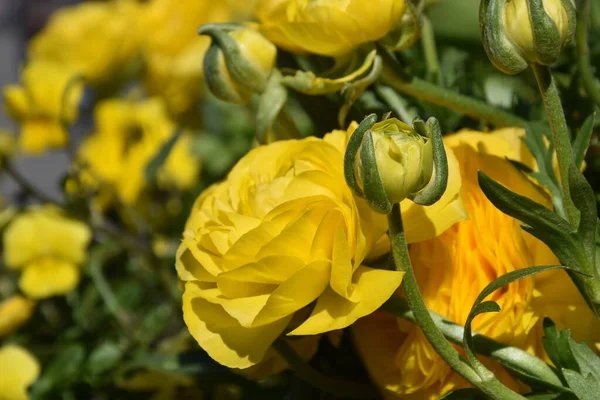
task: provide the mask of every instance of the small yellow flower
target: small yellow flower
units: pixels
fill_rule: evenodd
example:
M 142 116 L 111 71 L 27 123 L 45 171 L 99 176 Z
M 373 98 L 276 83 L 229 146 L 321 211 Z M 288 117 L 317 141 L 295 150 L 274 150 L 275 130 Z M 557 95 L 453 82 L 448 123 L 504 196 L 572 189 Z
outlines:
M 260 30 L 272 41 L 288 51 L 318 54 L 328 56 L 337 56 L 348 52 L 362 44 L 379 40 L 396 27 L 400 21 L 407 7 L 404 0 L 377 0 L 366 2 L 362 0 L 341 1 L 337 0 L 259 0 L 256 10 L 256 14 L 260 22 Z
M 141 30 L 146 33 L 143 38 L 142 49 L 147 66 L 145 82 L 152 95 L 162 96 L 170 113 L 176 115 L 190 111 L 201 96 L 204 78 L 202 60 L 210 42 L 210 38 L 197 35 L 198 28 L 203 24 L 242 20 L 247 18 L 254 1 L 242 2 L 235 0 L 212 1 L 208 0 L 154 0 L 146 5 L 140 15 Z
M 28 400 L 29 396 L 27 392 L 28 387 L 38 378 L 40 371 L 40 367 L 36 358 L 24 348 L 16 345 L 6 345 L 0 348 L 0 400 Z
M 52 148 L 60 148 L 65 146 L 68 140 L 67 133 L 61 124 L 61 118 L 66 123 L 71 123 L 77 119 L 79 102 L 83 93 L 83 84 L 75 81 L 76 73 L 67 67 L 45 61 L 35 61 L 26 66 L 22 72 L 22 85 L 9 85 L 4 88 L 4 100 L 7 112 L 21 124 L 20 146 L 23 151 L 33 153 L 39 153 Z
M 29 297 L 35 299 L 45 298 L 68 293 L 78 284 L 80 277 L 80 266 L 86 257 L 86 249 L 92 235 L 86 224 L 66 218 L 55 206 L 49 206 L 34 207 L 14 218 L 5 231 L 3 236 L 4 254 L 4 261 L 7 267 L 22 270 L 19 285 L 20 289 Z
M 29 59 L 56 63 L 63 68 L 75 71 L 85 77 L 87 82 L 96 85 L 107 83 L 122 73 L 134 59 L 140 45 L 140 31 L 136 26 L 141 5 L 134 1 L 125 0 L 109 2 L 90 2 L 71 7 L 63 7 L 53 15 L 44 29 L 32 39 L 28 52 Z
M 184 319 L 191 333 L 208 354 L 220 363 L 233 368 L 247 368 L 259 364 L 275 339 L 287 329 L 289 335 L 313 335 L 347 327 L 360 318 L 373 312 L 394 293 L 400 284 L 403 274 L 399 272 L 369 268 L 361 264 L 365 258 L 379 255 L 386 251 L 386 224 L 359 198 L 354 198 L 343 177 L 343 156 L 349 132 L 337 130 L 323 139 L 312 138 L 277 142 L 256 148 L 245 156 L 233 169 L 226 180 L 209 188 L 197 199 L 186 224 L 182 242 L 177 255 L 176 266 L 180 279 L 185 282 L 183 301 Z M 451 220 L 447 227 L 463 217 L 461 206 L 455 206 L 450 214 L 448 208 L 415 207 L 405 223 L 414 236 L 430 237 L 442 223 L 438 219 Z M 450 187 L 448 198 L 456 198 L 461 184 L 458 176 L 458 184 Z M 300 310 L 310 314 L 298 322 L 293 317 Z M 304 308 L 314 303 L 312 311 Z
M 410 196 L 422 190 L 430 181 L 433 173 L 433 152 L 431 140 L 420 135 L 411 127 L 395 118 L 391 118 L 377 123 L 370 130 L 373 142 L 378 172 L 390 203 L 398 203 Z M 359 148 L 355 167 L 355 174 L 359 188 L 363 186 L 363 172 L 362 159 L 360 155 L 361 148 Z
M 30 319 L 35 307 L 35 302 L 20 295 L 15 295 L 1 302 L 0 303 L 0 337 L 8 335 L 19 328 L 22 325 Z
M 79 149 L 78 158 L 84 166 L 82 177 L 83 185 L 100 189 L 101 205 L 106 205 L 113 199 L 115 194 L 125 203 L 134 205 L 146 184 L 145 177 L 146 167 L 175 133 L 176 125 L 169 119 L 163 102 L 158 97 L 139 103 L 122 100 L 108 100 L 98 105 L 96 111 L 96 123 L 97 131 L 88 137 Z M 199 173 L 200 163 L 190 154 L 191 134 L 185 134 L 178 139 L 165 162 L 157 174 L 157 184 L 162 189 L 187 189 L 194 183 Z
M 526 178 L 513 167 L 506 157 L 523 162 L 531 167 L 536 167 L 520 138 L 524 131 L 516 129 L 505 129 L 489 133 L 463 131 L 445 138 L 446 144 L 453 149 L 460 164 L 463 184 L 462 193 L 470 219 L 458 223 L 438 237 L 411 245 L 410 254 L 423 298 L 428 308 L 460 324 L 464 324 L 473 302 L 482 289 L 494 279 L 511 271 L 535 265 L 558 265 L 557 259 L 544 244 L 523 231 L 519 222 L 496 209 L 486 198 L 477 184 L 477 170 L 480 169 L 509 188 L 538 201 L 548 204 L 548 199 Z M 592 344 L 600 342 L 600 325 L 573 284 L 564 271 L 552 271 L 529 279 L 516 282 L 493 294 L 491 299 L 500 304 L 501 312 L 485 314 L 476 318 L 473 323 L 473 330 L 499 341 L 520 347 L 541 357 L 545 356 L 541 340 L 543 333 L 541 322 L 546 315 L 553 319 L 561 329 L 570 328 L 574 337 Z M 388 398 L 437 399 L 446 392 L 468 386 L 467 382 L 451 370 L 433 349 L 416 325 L 382 313 L 365 318 L 354 325 L 356 343 L 372 377 Z M 517 382 L 497 364 L 485 361 L 488 365 L 506 385 L 518 390 Z

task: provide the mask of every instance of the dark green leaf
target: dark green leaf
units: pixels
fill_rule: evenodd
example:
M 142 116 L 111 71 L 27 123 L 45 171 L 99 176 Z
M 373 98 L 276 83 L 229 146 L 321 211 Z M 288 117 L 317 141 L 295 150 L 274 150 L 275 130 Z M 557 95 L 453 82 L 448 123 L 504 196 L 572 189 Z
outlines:
M 518 270 L 510 272 L 496 279 L 487 285 L 481 292 L 476 299 L 473 305 L 466 321 L 463 339 L 463 346 L 468 359 L 473 367 L 480 376 L 491 373 L 486 367 L 481 364 L 475 355 L 475 350 L 473 346 L 472 325 L 473 319 L 479 314 L 487 312 L 496 312 L 501 310 L 498 304 L 492 301 L 484 301 L 488 296 L 497 290 L 511 283 L 542 272 L 559 268 L 566 269 L 566 267 L 560 266 L 538 266 Z
M 595 123 L 595 115 L 597 114 L 593 113 L 585 120 L 581 128 L 577 134 L 573 143 L 573 149 L 575 165 L 578 170 L 582 165 L 585 158 L 585 155 L 588 148 L 593 131 Z
M 466 389 L 461 389 L 450 392 L 441 397 L 440 400 L 486 400 L 487 398 L 482 392 L 477 389 L 471 388 L 464 388 Z
M 559 332 L 554 323 L 550 319 L 546 317 L 543 322 L 545 336 L 541 339 L 545 350 L 548 356 L 559 370 L 563 368 L 569 368 L 578 370 L 578 366 L 569 342 L 569 330 L 564 330 Z
M 162 165 L 163 165 L 177 141 L 182 134 L 182 130 L 178 128 L 167 142 L 165 142 L 160 150 L 148 164 L 145 170 L 145 178 L 147 183 L 151 184 L 155 182 L 158 171 Z
M 585 376 L 575 371 L 568 369 L 563 369 L 563 374 L 570 387 L 580 400 L 597 400 L 600 393 L 600 383 L 590 374 Z
M 585 249 L 586 253 L 591 265 L 593 265 L 593 261 L 595 257 L 595 247 L 596 229 L 598 220 L 597 216 L 596 199 L 593 190 L 581 172 L 571 163 L 569 173 L 569 179 L 570 193 L 574 204 L 580 212 L 580 217 L 579 226 L 577 231 L 577 235 L 580 239 Z
M 86 365 L 86 369 L 90 374 L 95 375 L 100 374 L 114 367 L 119 361 L 123 355 L 120 347 L 114 342 L 107 341 L 95 348 L 89 356 Z
M 40 398 L 45 394 L 57 388 L 66 387 L 77 380 L 82 370 L 81 367 L 85 358 L 85 348 L 80 344 L 76 343 L 67 345 L 61 349 L 59 353 L 53 358 L 50 361 L 45 367 L 42 375 L 34 385 L 32 389 L 32 398 Z

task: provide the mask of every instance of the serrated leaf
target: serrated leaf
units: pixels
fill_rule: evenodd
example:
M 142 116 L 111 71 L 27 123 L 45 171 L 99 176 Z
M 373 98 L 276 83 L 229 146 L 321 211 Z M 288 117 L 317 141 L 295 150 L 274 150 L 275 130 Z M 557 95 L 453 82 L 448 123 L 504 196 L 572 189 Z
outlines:
M 546 317 L 543 321 L 543 326 L 545 335 L 542 338 L 542 342 L 545 350 L 548 356 L 559 370 L 565 368 L 578 369 L 578 365 L 568 340 L 570 334 L 568 330 L 564 330 L 559 332 L 552 320 Z
M 580 400 L 597 400 L 600 393 L 600 383 L 590 374 L 585 376 L 575 371 L 568 369 L 563 369 L 563 374 L 569 385 L 569 386 Z
M 557 256 L 562 263 L 572 268 L 579 267 L 579 263 L 583 249 L 579 240 L 575 237 L 568 222 L 544 206 L 524 196 L 519 195 L 493 180 L 481 171 L 478 171 L 479 184 L 486 197 L 501 211 L 527 224 L 524 229 L 548 245 Z
M 569 186 L 572 199 L 575 206 L 580 212 L 580 219 L 577 234 L 585 248 L 586 254 L 592 265 L 595 258 L 595 246 L 596 230 L 598 219 L 597 215 L 596 198 L 593 189 L 580 171 L 571 163 L 569 173 Z
M 584 122 L 576 136 L 573 145 L 574 161 L 577 169 L 581 168 L 587 151 L 594 128 L 595 122 L 596 113 L 592 113 Z
M 542 272 L 555 269 L 568 269 L 563 266 L 536 266 L 513 271 L 501 276 L 490 283 L 482 290 L 476 299 L 470 311 L 466 321 L 463 339 L 463 346 L 468 359 L 473 367 L 481 377 L 492 373 L 486 367 L 481 364 L 475 355 L 475 350 L 473 345 L 472 326 L 473 319 L 479 314 L 487 312 L 496 312 L 501 310 L 498 304 L 492 301 L 484 301 L 484 299 L 497 290 L 511 283 Z
M 590 374 L 598 381 L 600 381 L 600 357 L 593 351 L 590 348 L 585 342 L 577 343 L 573 338 L 569 336 L 568 341 L 573 354 L 579 367 L 578 372 L 586 376 Z

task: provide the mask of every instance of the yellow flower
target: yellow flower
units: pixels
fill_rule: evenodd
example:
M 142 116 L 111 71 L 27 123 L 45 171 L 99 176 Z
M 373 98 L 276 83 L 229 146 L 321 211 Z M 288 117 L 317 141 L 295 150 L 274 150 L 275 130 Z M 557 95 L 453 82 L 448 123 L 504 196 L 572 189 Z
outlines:
M 8 335 L 19 328 L 22 325 L 31 317 L 35 307 L 35 302 L 20 295 L 15 295 L 1 302 L 0 303 L 0 337 Z
M 146 167 L 175 133 L 176 125 L 168 118 L 164 104 L 160 99 L 155 98 L 139 103 L 121 100 L 109 100 L 97 105 L 95 118 L 97 130 L 84 141 L 79 151 L 78 158 L 85 166 L 81 178 L 84 185 L 99 188 L 101 197 L 100 203 L 105 206 L 112 200 L 115 194 L 125 203 L 134 205 L 145 186 L 145 173 Z M 162 189 L 187 189 L 196 181 L 200 163 L 190 154 L 191 134 L 184 134 L 178 139 L 157 175 L 157 184 Z
M 406 9 L 405 0 L 377 0 L 366 2 L 362 0 L 351 0 L 347 1 L 333 0 L 259 0 L 256 10 L 256 14 L 261 24 L 259 29 L 273 42 L 285 49 L 294 52 L 312 53 L 328 56 L 337 56 L 348 52 L 364 43 L 371 42 L 381 39 L 399 23 Z
M 77 119 L 79 102 L 83 92 L 83 84 L 72 81 L 77 75 L 67 67 L 44 61 L 35 61 L 26 66 L 22 73 L 22 86 L 16 85 L 9 85 L 4 88 L 4 101 L 8 114 L 21 123 L 20 147 L 24 152 L 39 153 L 51 148 L 60 148 L 65 146 L 68 140 L 67 133 L 61 125 L 61 117 L 66 123 L 70 123 Z M 64 98 L 66 89 L 68 92 Z
M 82 75 L 94 86 L 109 82 L 124 71 L 134 59 L 140 44 L 140 31 L 136 26 L 140 9 L 138 2 L 125 0 L 108 2 L 91 2 L 59 9 L 51 18 L 47 26 L 37 35 L 32 40 L 28 50 L 29 59 L 52 62 Z
M 16 345 L 6 345 L 0 348 L 0 400 L 25 400 L 29 399 L 27 388 L 38 378 L 40 371 L 40 367 L 36 358 L 24 348 Z
M 32 207 L 33 208 L 15 217 L 5 231 L 3 236 L 4 254 L 4 261 L 7 267 L 14 269 L 23 269 L 18 286 L 29 297 L 35 299 L 44 298 L 68 293 L 78 284 L 80 276 L 80 264 L 86 259 L 86 249 L 92 235 L 86 224 L 66 218 L 55 206 Z
M 458 223 L 438 237 L 411 246 L 410 253 L 421 292 L 428 308 L 460 324 L 464 324 L 473 302 L 482 289 L 494 279 L 511 271 L 535 265 L 557 265 L 558 261 L 544 244 L 522 231 L 520 222 L 500 212 L 489 202 L 478 187 L 476 170 L 480 169 L 509 188 L 536 200 L 548 204 L 548 199 L 525 177 L 518 172 L 505 157 L 520 161 L 534 167 L 533 159 L 519 139 L 523 132 L 517 129 L 505 129 L 489 133 L 466 131 L 446 137 L 446 144 L 452 148 L 460 163 L 463 184 L 462 193 L 470 219 Z M 501 312 L 485 314 L 476 318 L 473 325 L 475 331 L 505 343 L 520 347 L 539 356 L 545 356 L 540 338 L 543 334 L 541 323 L 546 314 L 562 329 L 569 327 L 577 340 L 586 339 L 589 344 L 600 342 L 600 325 L 573 284 L 564 271 L 543 273 L 534 279 L 522 280 L 494 293 L 491 298 L 502 307 Z M 451 370 L 431 347 L 417 326 L 382 313 L 360 320 L 354 327 L 357 346 L 374 380 L 389 398 L 436 399 L 448 391 L 468 386 L 467 382 Z M 496 364 L 490 362 L 490 366 L 506 384 L 517 389 L 517 383 Z
M 210 42 L 210 38 L 196 34 L 202 24 L 241 20 L 247 17 L 254 1 L 241 2 L 237 0 L 212 1 L 208 0 L 153 0 L 147 4 L 141 15 L 141 30 L 145 32 L 143 44 L 143 54 L 147 64 L 145 82 L 151 94 L 163 97 L 170 113 L 177 115 L 190 111 L 199 99 L 202 91 L 204 78 L 202 60 Z
M 372 137 L 378 173 L 380 177 L 388 199 L 392 204 L 401 202 L 409 196 L 422 190 L 430 182 L 433 172 L 433 152 L 431 140 L 420 135 L 411 127 L 395 118 L 390 118 L 377 123 L 369 130 Z M 363 169 L 361 153 L 362 144 L 358 151 L 355 163 L 355 174 L 358 186 L 363 189 Z
M 275 339 L 285 331 L 289 335 L 313 335 L 347 327 L 358 319 L 375 311 L 399 287 L 403 274 L 395 271 L 372 269 L 361 264 L 366 257 L 374 257 L 386 251 L 385 233 L 387 228 L 362 199 L 355 199 L 344 181 L 343 168 L 343 155 L 349 134 L 354 130 L 354 123 L 348 131 L 335 131 L 324 139 L 312 138 L 282 141 L 259 147 L 249 153 L 234 167 L 226 180 L 209 188 L 196 200 L 186 225 L 176 262 L 179 278 L 186 283 L 183 298 L 184 319 L 191 333 L 208 354 L 220 363 L 233 368 L 247 368 L 259 363 Z M 415 208 L 405 223 L 414 236 L 432 237 L 436 229 L 451 220 L 447 227 L 463 217 L 458 205 L 451 214 L 440 208 Z M 460 182 L 448 191 L 449 198 L 456 198 Z

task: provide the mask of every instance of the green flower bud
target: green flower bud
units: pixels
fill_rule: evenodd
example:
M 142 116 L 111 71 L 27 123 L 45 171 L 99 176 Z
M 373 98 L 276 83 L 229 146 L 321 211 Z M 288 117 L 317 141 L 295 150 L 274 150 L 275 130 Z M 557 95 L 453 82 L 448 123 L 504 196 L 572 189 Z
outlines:
M 480 27 L 483 43 L 489 58 L 497 68 L 508 74 L 516 74 L 527 68 L 529 64 L 534 63 L 545 65 L 553 64 L 565 47 L 569 44 L 573 37 L 576 24 L 576 7 L 573 0 L 482 0 L 480 7 Z
M 211 25 L 202 28 L 199 32 L 210 35 L 213 39 L 213 43 L 207 52 L 204 59 L 204 71 L 207 84 L 212 93 L 217 97 L 226 101 L 239 104 L 244 104 L 248 102 L 254 93 L 262 93 L 266 86 L 267 80 L 275 65 L 277 51 L 275 46 L 257 31 L 249 28 L 232 29 L 228 28 L 221 29 L 217 26 Z

